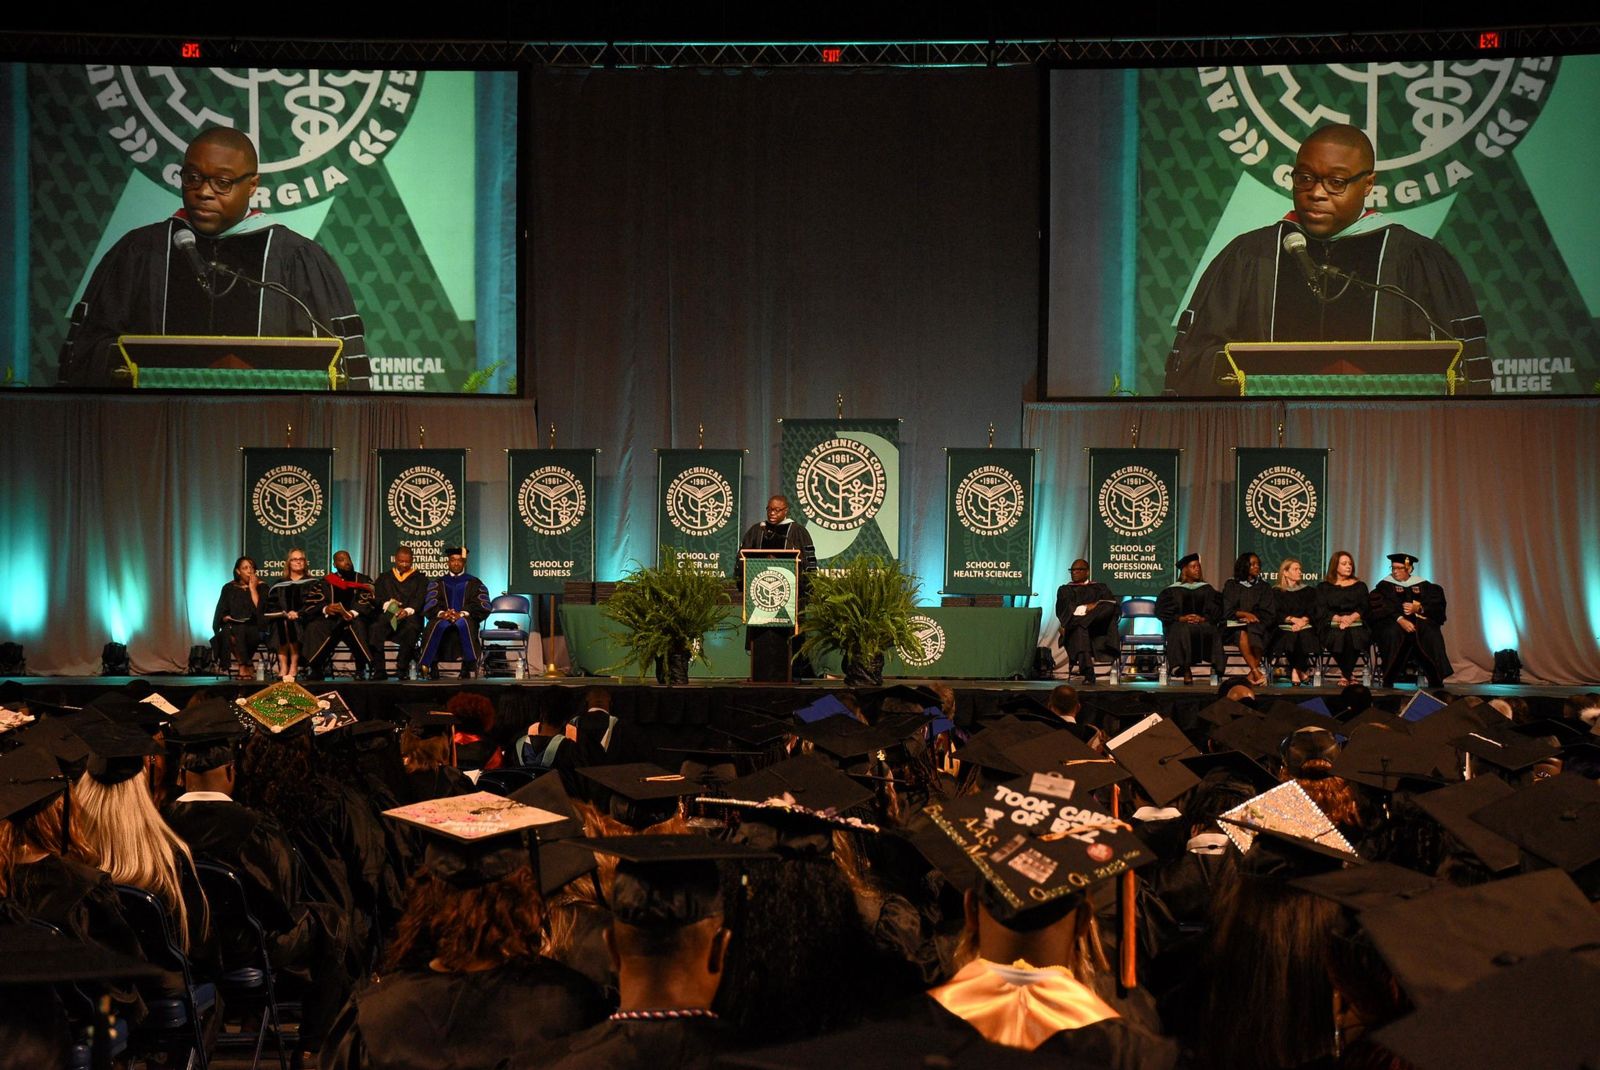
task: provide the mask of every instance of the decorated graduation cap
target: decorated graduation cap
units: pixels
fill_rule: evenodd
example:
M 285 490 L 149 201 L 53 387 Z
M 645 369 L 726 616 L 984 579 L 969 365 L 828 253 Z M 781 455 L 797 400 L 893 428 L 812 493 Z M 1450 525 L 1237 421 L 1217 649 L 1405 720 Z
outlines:
M 1565 773 L 1523 788 L 1472 813 L 1472 819 L 1516 844 L 1538 859 L 1569 872 L 1580 870 L 1600 860 L 1600 784 L 1573 773 Z
M 1197 784 L 1200 779 L 1183 764 L 1182 759 L 1199 755 L 1199 751 L 1172 720 L 1152 714 L 1143 721 L 1108 742 L 1108 749 L 1123 766 L 1129 770 L 1140 786 L 1157 806 L 1163 806 Z
M 1438 879 L 1391 863 L 1379 861 L 1347 868 L 1339 868 L 1293 879 L 1289 882 L 1291 887 L 1326 898 L 1352 910 L 1360 911 L 1425 894 L 1441 884 Z
M 272 737 L 289 737 L 312 733 L 310 720 L 320 708 L 316 697 L 294 681 L 281 681 L 235 701 L 237 706 L 251 719 L 257 732 Z
M 319 708 L 312 716 L 314 734 L 320 738 L 331 732 L 354 725 L 357 720 L 355 713 L 341 695 L 336 691 L 330 691 L 316 696 Z
M 1218 816 L 1225 831 L 1242 853 L 1248 853 L 1262 834 L 1269 835 L 1272 843 L 1342 862 L 1360 862 L 1353 848 L 1328 817 L 1296 781 L 1287 781 Z
M 24 744 L 0 755 L 0 819 L 17 815 L 51 799 L 67 789 L 67 780 L 54 757 L 44 748 L 28 744 Z
M 531 844 L 535 828 L 560 821 L 560 815 L 486 792 L 473 793 L 430 800 L 384 811 L 385 816 L 420 830 L 425 842 L 424 865 L 437 877 L 459 887 L 473 887 L 499 880 L 532 863 Z
M 723 901 L 718 861 L 740 863 L 774 856 L 749 846 L 715 840 L 700 834 L 678 834 L 586 838 L 571 842 L 596 853 L 619 858 L 610 904 L 614 918 L 624 924 L 649 929 L 678 929 L 722 913 Z
M 1510 785 L 1493 776 L 1480 776 L 1416 796 L 1416 804 L 1458 843 L 1481 861 L 1492 874 L 1516 868 L 1521 860 L 1517 845 L 1473 818 L 1472 814 L 1514 793 Z
M 1419 1070 L 1494 1070 L 1516 1066 L 1538 1067 L 1542 1070 L 1582 1070 L 1596 1065 L 1595 1021 L 1600 1021 L 1600 965 L 1593 956 L 1562 950 L 1552 950 L 1508 962 L 1462 989 L 1442 995 L 1427 1006 L 1375 1032 L 1377 1042 Z
M 1085 891 L 1155 857 L 1126 823 L 1092 805 L 1067 778 L 1040 774 L 988 787 L 976 795 L 929 803 L 911 826 L 912 840 L 956 886 L 977 890 L 980 901 L 1001 924 L 1021 930 L 1047 926 L 1077 905 Z
M 1360 922 L 1404 991 L 1417 1006 L 1424 1009 L 1521 960 L 1549 950 L 1566 950 L 1600 942 L 1600 916 L 1567 874 L 1551 869 L 1465 887 L 1444 885 L 1414 898 L 1392 902 L 1363 911 Z

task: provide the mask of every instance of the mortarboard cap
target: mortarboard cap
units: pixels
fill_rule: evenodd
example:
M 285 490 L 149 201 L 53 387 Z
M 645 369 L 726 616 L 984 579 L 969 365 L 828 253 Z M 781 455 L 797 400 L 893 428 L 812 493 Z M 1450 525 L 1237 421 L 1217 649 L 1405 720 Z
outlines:
M 613 765 L 593 765 L 576 770 L 583 776 L 595 782 L 616 795 L 634 802 L 647 802 L 692 795 L 700 790 L 696 782 L 653 763 L 632 763 Z
M 18 732 L 15 738 L 19 741 L 37 746 L 49 752 L 65 772 L 75 774 L 81 771 L 89 753 L 87 746 L 72 728 L 72 724 L 66 716 L 42 716 Z
M 122 689 L 117 689 L 101 693 L 86 704 L 85 708 L 95 710 L 116 723 L 152 730 L 159 727 L 169 719 L 169 715 L 154 705 L 142 702 Z
M 1013 744 L 1003 749 L 1002 755 L 1024 775 L 1049 774 L 1064 777 L 1075 784 L 1079 792 L 1089 792 L 1128 779 L 1132 774 L 1109 755 L 1098 754 L 1090 748 L 1067 726 L 1063 725 L 1060 729 Z
M 1511 723 L 1511 727 L 1515 732 L 1531 738 L 1552 737 L 1563 746 L 1581 741 L 1591 736 L 1591 728 L 1581 722 L 1557 718 L 1542 718 L 1521 723 Z
M 1277 757 L 1286 732 L 1280 726 L 1269 722 L 1265 716 L 1257 715 L 1240 717 L 1210 729 L 1208 736 L 1216 744 L 1224 748 L 1237 750 L 1257 759 L 1269 756 Z
M 67 779 L 49 750 L 34 745 L 24 744 L 0 755 L 0 818 L 12 817 L 67 790 Z
M 883 752 L 903 743 L 914 745 L 913 737 L 925 728 L 927 719 L 917 714 L 903 715 L 888 715 L 874 725 L 866 725 L 850 717 L 837 716 L 793 727 L 794 734 L 847 764 L 868 757 L 886 756 Z
M 255 724 L 257 731 L 273 737 L 309 734 L 311 730 L 310 719 L 319 709 L 316 697 L 298 684 L 291 681 L 282 681 L 234 701 Z
M 1219 815 L 1220 820 L 1228 824 L 1223 829 L 1243 853 L 1249 851 L 1258 833 L 1271 832 L 1277 836 L 1307 841 L 1355 860 L 1354 849 L 1300 784 L 1291 779 Z
M 727 798 L 702 798 L 703 802 L 732 806 L 741 810 L 762 808 L 795 809 L 814 816 L 827 818 L 872 802 L 874 793 L 829 763 L 813 757 L 801 756 L 790 758 L 732 782 L 726 788 Z
M 201 701 L 181 711 L 172 721 L 164 733 L 166 739 L 187 749 L 227 742 L 245 737 L 248 733 L 236 713 L 234 704 L 223 698 L 214 698 Z
M 834 694 L 825 694 L 810 704 L 794 711 L 794 716 L 802 723 L 808 724 L 839 716 L 854 718 L 853 712 Z
M 1505 1067 L 1536 1066 L 1544 1070 L 1579 1070 L 1600 1065 L 1600 1043 L 1593 1024 L 1600 1019 L 1600 965 L 1594 955 L 1552 950 L 1508 963 L 1461 990 L 1444 994 L 1425 1007 L 1375 1032 L 1374 1040 L 1418 1070 L 1498 1070 Z
M 1445 884 L 1412 899 L 1395 901 L 1363 911 L 1360 922 L 1404 991 L 1418 1007 L 1426 1008 L 1449 994 L 1499 972 L 1506 965 L 1547 950 L 1574 948 L 1600 940 L 1600 917 L 1568 875 L 1553 868 L 1464 888 Z
M 146 758 L 163 754 L 162 748 L 140 729 L 135 726 L 103 721 L 98 724 L 84 720 L 73 729 L 88 749 L 85 771 L 96 780 L 106 784 L 119 784 L 132 778 L 144 771 Z
M 1413 725 L 1412 734 L 1417 738 L 1441 742 L 1445 742 L 1475 731 L 1481 731 L 1487 727 L 1505 726 L 1507 722 L 1490 706 L 1461 699 L 1457 699 Z
M 1445 708 L 1447 703 L 1426 691 L 1418 690 L 1405 704 L 1400 711 L 1401 718 L 1409 722 L 1415 722 L 1420 721 Z
M 1199 560 L 1200 555 L 1195 552 L 1190 552 L 1179 558 L 1176 567 L 1180 570 L 1184 568 L 1190 563 Z
M 1347 908 L 1360 911 L 1399 900 L 1414 898 L 1431 890 L 1441 883 L 1438 879 L 1391 863 L 1379 861 L 1297 878 L 1290 881 L 1292 887 L 1334 901 Z
M 1454 751 L 1445 746 L 1374 726 L 1366 726 L 1352 734 L 1335 764 L 1334 773 L 1344 779 L 1382 791 L 1395 792 L 1410 784 L 1427 788 L 1460 779 L 1454 773 Z
M 1264 792 L 1276 786 L 1281 781 L 1241 751 L 1225 750 L 1179 759 L 1189 770 L 1202 780 L 1217 770 L 1226 770 L 1231 777 L 1249 783 L 1256 792 Z
M 971 737 L 966 744 L 954 752 L 953 757 L 963 763 L 976 765 L 1005 777 L 1021 775 L 1023 771 L 1006 752 L 1012 746 L 1023 741 L 1039 737 L 1054 731 L 1049 725 L 1035 721 L 1008 716 L 983 729 Z
M 1557 754 L 1561 747 L 1520 733 L 1508 722 L 1472 731 L 1451 740 L 1451 745 L 1485 762 L 1511 773 L 1517 773 Z
M 1564 773 L 1523 788 L 1472 813 L 1472 819 L 1518 845 L 1537 858 L 1569 872 L 1576 871 L 1600 859 L 1600 784 L 1573 773 Z
M 1220 698 L 1200 711 L 1197 716 L 1201 720 L 1214 725 L 1223 725 L 1241 717 L 1261 717 L 1260 712 L 1237 701 L 1225 698 Z
M 452 713 L 428 703 L 403 703 L 396 708 L 405 718 L 405 727 L 424 737 L 435 736 L 453 732 L 459 719 Z
M 1419 559 L 1413 554 L 1401 552 L 1387 554 L 1386 556 L 1389 561 L 1393 563 L 1401 563 L 1410 566 L 1414 566 Z
M 1200 752 L 1173 721 L 1159 717 L 1135 735 L 1119 737 L 1107 745 L 1118 762 L 1132 773 L 1134 778 L 1156 805 L 1163 806 L 1197 784 L 1200 779 L 1181 762 L 1182 758 L 1198 756 Z
M 1516 868 L 1521 861 L 1518 846 L 1476 820 L 1469 815 L 1515 793 L 1505 781 L 1492 776 L 1480 776 L 1416 796 L 1416 804 L 1467 850 L 1477 857 L 1492 874 Z
M 1322 716 L 1330 718 L 1334 716 L 1334 712 L 1328 705 L 1325 699 L 1321 696 L 1315 696 L 1297 704 L 1301 708 Z
M 737 843 L 717 841 L 696 833 L 585 838 L 570 842 L 595 852 L 619 858 L 611 899 L 613 917 L 625 924 L 648 928 L 681 928 L 722 912 L 721 881 L 716 862 L 743 862 L 774 857 L 768 853 Z
M 1291 879 L 1335 871 L 1347 866 L 1365 866 L 1365 860 L 1351 851 L 1319 840 L 1272 828 L 1261 827 L 1253 830 L 1253 840 L 1240 862 L 1241 872 L 1251 876 Z M 1223 816 L 1225 823 L 1234 820 Z
M 1410 734 L 1412 724 L 1395 715 L 1376 707 L 1369 707 L 1363 710 L 1351 712 L 1339 719 L 1342 725 L 1341 731 L 1346 734 L 1353 734 L 1356 729 L 1369 725 L 1376 725 L 1389 730 Z
M 337 691 L 329 691 L 316 696 L 319 709 L 312 715 L 313 723 L 313 733 L 319 737 L 355 724 L 357 720 L 355 713 Z
M 560 821 L 560 815 L 485 792 L 429 800 L 384 811 L 384 815 L 421 831 L 425 842 L 424 864 L 437 877 L 458 886 L 473 887 L 501 879 L 531 863 L 528 838 L 538 826 Z
M 541 895 L 549 897 L 568 884 L 599 867 L 594 852 L 567 840 L 557 840 L 552 842 L 539 842 L 537 849 L 537 866 Z
M 536 833 L 542 842 L 571 838 L 583 835 L 583 825 L 559 775 L 547 772 L 515 790 L 509 796 L 514 802 L 541 809 L 557 816 L 560 820 L 544 823 L 536 827 Z

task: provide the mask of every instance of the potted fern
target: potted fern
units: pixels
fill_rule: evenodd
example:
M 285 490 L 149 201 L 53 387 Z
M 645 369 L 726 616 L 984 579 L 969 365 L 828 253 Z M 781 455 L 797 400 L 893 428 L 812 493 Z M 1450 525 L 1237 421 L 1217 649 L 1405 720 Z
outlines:
M 872 555 L 856 558 L 843 568 L 811 576 L 809 594 L 801 619 L 803 641 L 800 654 L 815 661 L 819 655 L 838 650 L 843 663 L 846 683 L 852 686 L 881 685 L 885 655 L 891 647 L 913 648 L 918 641 L 910 623 L 920 584 L 899 562 Z
M 662 547 L 659 567 L 636 567 L 618 585 L 600 612 L 622 629 L 608 633 L 627 653 L 622 665 L 637 665 L 640 676 L 653 665 L 658 679 L 671 684 L 687 683 L 691 654 L 706 662 L 700 639 L 720 625 L 723 611 L 729 601 L 724 581 L 717 573 L 705 571 L 674 547 Z

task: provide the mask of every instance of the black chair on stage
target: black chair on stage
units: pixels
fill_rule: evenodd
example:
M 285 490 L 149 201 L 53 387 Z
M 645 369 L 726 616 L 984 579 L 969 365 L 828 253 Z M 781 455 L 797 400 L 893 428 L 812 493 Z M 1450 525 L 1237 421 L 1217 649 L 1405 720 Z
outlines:
M 298 1042 L 298 1029 L 286 1036 L 269 955 L 265 930 L 249 905 L 243 882 L 230 867 L 210 861 L 197 861 L 196 868 L 200 884 L 207 897 L 214 925 L 223 918 L 230 931 L 242 937 L 242 945 L 231 949 L 225 947 L 223 972 L 215 979 L 228 1011 L 261 1009 L 261 1017 L 255 1030 L 230 1033 L 222 1030 L 218 1035 L 218 1047 L 254 1044 L 252 1070 L 260 1065 L 261 1055 L 269 1028 L 275 1039 L 280 1070 L 289 1070 L 285 1044 Z
M 171 1052 L 177 1065 L 188 1065 L 205 1070 L 209 1062 L 204 1035 L 204 1018 L 217 1008 L 217 989 L 213 983 L 197 983 L 188 957 L 178 937 L 176 922 L 165 906 L 150 891 L 126 885 L 116 885 L 115 890 L 124 915 L 139 941 L 146 958 L 155 965 L 182 977 L 182 991 L 166 998 L 146 998 L 147 1017 L 133 1030 L 132 1045 L 135 1050 L 156 1049 Z
M 517 675 L 518 665 L 526 676 L 527 649 L 531 628 L 532 604 L 526 595 L 505 593 L 493 599 L 488 618 L 478 634 L 484 653 L 483 676 Z

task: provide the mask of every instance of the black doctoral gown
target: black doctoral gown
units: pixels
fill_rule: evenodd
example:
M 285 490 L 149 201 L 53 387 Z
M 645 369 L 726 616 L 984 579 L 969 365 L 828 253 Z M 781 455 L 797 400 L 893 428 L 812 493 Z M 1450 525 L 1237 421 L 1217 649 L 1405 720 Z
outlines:
M 1276 614 L 1269 648 L 1271 653 L 1285 652 L 1294 668 L 1304 671 L 1310 667 L 1312 659 L 1321 649 L 1319 620 L 1320 616 L 1319 597 L 1316 588 L 1302 586 L 1295 590 L 1274 589 L 1274 598 Z M 1306 617 L 1310 622 L 1310 627 L 1299 631 L 1289 630 L 1286 620 L 1291 617 Z
M 1440 686 L 1453 672 L 1442 633 L 1442 627 L 1446 621 L 1447 604 L 1443 588 L 1429 581 L 1413 579 L 1401 584 L 1389 577 L 1376 583 L 1371 592 L 1371 618 L 1378 643 L 1384 654 L 1385 684 L 1392 684 L 1403 669 L 1409 654 L 1415 651 L 1432 686 Z M 1402 606 L 1413 601 L 1421 603 L 1421 612 L 1414 614 L 1404 612 Z M 1403 617 L 1416 627 L 1410 634 L 1397 624 Z
M 1325 580 L 1317 586 L 1317 624 L 1324 648 L 1333 655 L 1343 675 L 1349 677 L 1353 671 L 1357 657 L 1372 645 L 1372 633 L 1368 624 L 1372 612 L 1370 592 L 1366 584 L 1360 580 L 1344 587 Z M 1333 623 L 1333 616 L 1344 616 L 1353 613 L 1361 614 L 1362 623 L 1342 628 Z
M 735 1033 L 717 1019 L 694 1018 L 662 1021 L 629 1020 L 604 1022 L 567 1039 L 555 1050 L 551 1062 L 537 1055 L 512 1062 L 512 1068 L 552 1067 L 561 1070 L 699 1070 L 713 1066 L 716 1056 L 735 1048 Z
M 1107 585 L 1096 580 L 1080 584 L 1063 584 L 1058 587 L 1056 602 L 1056 615 L 1062 629 L 1058 641 L 1073 662 L 1092 656 L 1114 657 L 1117 649 L 1117 623 L 1120 613 L 1115 596 Z M 1082 615 L 1074 612 L 1081 606 L 1087 607 Z
M 1404 299 L 1351 287 L 1325 304 L 1312 294 L 1298 264 L 1280 249 L 1283 235 L 1302 229 L 1291 217 L 1235 238 L 1207 267 L 1180 319 L 1166 368 L 1166 392 L 1187 396 L 1237 392 L 1237 388 L 1218 384 L 1213 373 L 1216 356 L 1228 342 L 1295 341 L 1380 341 L 1425 340 L 1435 336 L 1425 317 Z M 1440 244 L 1397 224 L 1368 225 L 1355 235 L 1347 232 L 1326 241 L 1307 235 L 1307 253 L 1319 264 L 1331 264 L 1368 281 L 1396 285 L 1430 311 L 1434 320 L 1463 344 L 1461 373 L 1467 381 L 1457 392 L 1486 392 L 1493 374 L 1486 346 L 1486 328 L 1460 264 Z
M 121 385 L 112 372 L 124 366 L 115 342 L 120 334 L 309 337 L 320 333 L 295 303 L 277 293 L 264 291 L 214 272 L 209 292 L 200 285 L 185 258 L 172 247 L 172 234 L 190 226 L 181 214 L 131 231 L 110 248 L 95 270 L 80 302 L 72 309 L 70 330 L 60 352 L 59 381 L 62 385 L 96 387 Z M 256 213 L 224 235 L 212 237 L 195 233 L 196 248 L 203 260 L 223 263 L 253 278 L 279 283 L 306 303 L 321 323 L 344 341 L 343 359 L 351 390 L 367 390 L 370 380 L 363 326 L 344 276 L 330 256 L 314 241 L 280 225 L 268 225 Z
M 357 992 L 341 1013 L 322 1052 L 321 1070 L 487 1070 L 505 1065 L 506 1058 L 522 1053 L 539 1060 L 529 1065 L 546 1065 L 552 1042 L 600 1022 L 608 1011 L 598 990 L 578 972 L 542 957 L 534 963 L 516 963 L 475 973 L 396 972 Z
M 1174 583 L 1159 593 L 1156 604 L 1156 616 L 1163 622 L 1167 656 L 1171 671 L 1181 672 L 1187 670 L 1197 661 L 1216 661 L 1217 630 L 1222 620 L 1222 599 L 1220 593 L 1207 583 L 1193 588 Z M 1206 618 L 1205 623 L 1197 624 L 1179 622 L 1178 617 L 1197 614 Z
M 1244 581 L 1230 578 L 1225 584 L 1222 594 L 1225 635 L 1230 643 L 1236 643 L 1239 631 L 1248 632 L 1254 650 L 1261 654 L 1266 648 L 1267 641 L 1276 622 L 1277 613 L 1273 589 L 1264 580 Z M 1242 627 L 1227 627 L 1226 622 L 1238 619 L 1237 614 L 1242 611 L 1251 613 L 1258 618 L 1256 622 L 1246 624 Z

